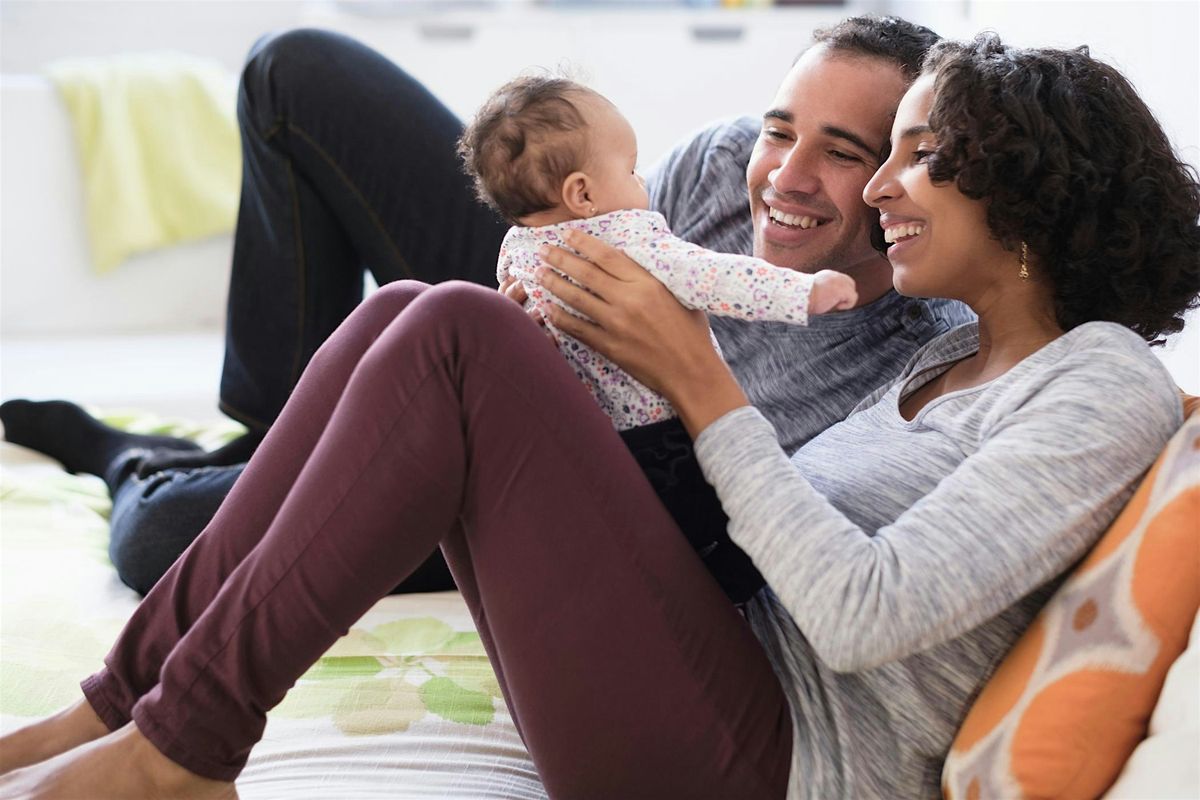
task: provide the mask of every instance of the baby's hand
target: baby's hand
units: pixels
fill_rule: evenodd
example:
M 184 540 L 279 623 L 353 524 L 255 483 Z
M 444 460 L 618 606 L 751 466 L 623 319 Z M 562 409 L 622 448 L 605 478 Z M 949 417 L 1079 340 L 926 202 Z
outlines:
M 499 285 L 498 291 L 510 299 L 523 306 L 527 299 L 527 294 L 522 284 L 514 277 L 506 273 Z
M 814 275 L 814 283 L 810 293 L 808 315 L 815 315 L 852 308 L 857 303 L 858 297 L 854 280 L 846 274 L 830 270 L 821 270 Z
M 528 299 L 528 295 L 523 286 L 515 277 L 506 274 L 499 286 L 498 291 L 502 294 L 523 307 Z M 540 310 L 536 307 L 530 307 L 526 312 L 528 316 L 540 326 L 546 328 L 546 332 L 556 341 L 552 331 L 546 327 L 546 319 Z

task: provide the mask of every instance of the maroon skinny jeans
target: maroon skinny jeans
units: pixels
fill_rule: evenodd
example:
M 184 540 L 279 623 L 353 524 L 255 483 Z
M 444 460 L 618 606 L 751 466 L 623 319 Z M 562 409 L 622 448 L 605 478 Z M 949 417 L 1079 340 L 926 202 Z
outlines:
M 98 672 L 82 682 L 85 697 L 113 730 L 130 721 L 166 756 L 202 777 L 233 780 L 265 728 L 266 713 L 331 645 L 440 543 L 471 612 L 520 733 L 552 798 L 782 798 L 790 764 L 791 724 L 785 697 L 761 647 L 673 523 L 613 428 L 542 332 L 512 302 L 489 290 L 456 281 L 432 287 L 405 281 L 384 286 L 359 307 L 316 353 L 285 408 L 211 523 L 143 600 Z

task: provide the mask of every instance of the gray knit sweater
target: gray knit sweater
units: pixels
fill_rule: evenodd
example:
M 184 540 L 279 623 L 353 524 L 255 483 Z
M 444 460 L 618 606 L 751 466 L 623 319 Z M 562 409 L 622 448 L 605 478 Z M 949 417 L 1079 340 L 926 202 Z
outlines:
M 1096 322 L 1073 329 L 984 386 L 943 395 L 906 422 L 897 411 L 900 399 L 978 348 L 975 323 L 959 327 L 922 348 L 893 384 L 870 395 L 847 419 L 814 438 L 789 458 L 770 423 L 752 406 L 730 412 L 709 426 L 696 441 L 697 457 L 730 516 L 730 535 L 751 557 L 770 585 L 748 607 L 748 617 L 784 685 L 792 708 L 795 734 L 789 798 L 938 797 L 942 761 L 971 699 L 1068 570 L 1092 545 L 1130 495 L 1137 481 L 1182 421 L 1180 402 L 1169 376 L 1141 339 L 1120 325 Z

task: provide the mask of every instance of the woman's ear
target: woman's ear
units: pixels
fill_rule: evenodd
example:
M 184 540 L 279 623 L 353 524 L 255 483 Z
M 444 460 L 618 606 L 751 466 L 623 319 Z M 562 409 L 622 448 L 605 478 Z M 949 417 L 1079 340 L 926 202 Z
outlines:
M 562 199 L 563 205 L 574 218 L 585 218 L 595 215 L 596 207 L 591 195 L 593 191 L 593 183 L 586 173 L 576 171 L 567 176 L 562 185 Z

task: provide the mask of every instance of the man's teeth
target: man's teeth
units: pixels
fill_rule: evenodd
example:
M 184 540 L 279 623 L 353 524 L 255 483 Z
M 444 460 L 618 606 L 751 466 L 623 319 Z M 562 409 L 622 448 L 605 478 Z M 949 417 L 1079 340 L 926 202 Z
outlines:
M 779 211 L 773 208 L 769 208 L 769 218 L 784 225 L 806 229 L 814 228 L 821 224 L 819 221 L 808 216 L 802 216 L 787 214 Z
M 892 226 L 884 230 L 884 239 L 886 243 L 893 243 L 902 238 L 917 236 L 924 232 L 925 225 L 918 223 L 907 224 Z

